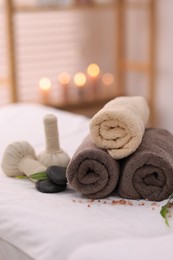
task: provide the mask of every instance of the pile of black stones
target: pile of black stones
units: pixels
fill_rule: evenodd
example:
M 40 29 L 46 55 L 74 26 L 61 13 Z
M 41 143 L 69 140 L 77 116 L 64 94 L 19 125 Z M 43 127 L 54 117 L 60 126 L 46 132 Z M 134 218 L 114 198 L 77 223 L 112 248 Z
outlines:
M 43 193 L 56 193 L 61 192 L 65 190 L 67 186 L 66 169 L 66 167 L 62 167 L 53 165 L 54 166 L 49 166 L 46 171 L 47 176 L 48 178 L 44 180 L 39 180 L 35 185 L 37 190 Z

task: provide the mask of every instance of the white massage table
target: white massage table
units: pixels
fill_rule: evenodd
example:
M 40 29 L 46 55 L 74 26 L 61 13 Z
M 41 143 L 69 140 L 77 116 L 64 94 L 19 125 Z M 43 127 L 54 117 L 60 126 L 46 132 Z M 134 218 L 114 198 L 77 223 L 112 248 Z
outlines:
M 0 260 L 103 260 L 133 260 L 137 259 L 144 260 L 173 260 L 173 254 L 172 246 L 173 242 L 173 216 L 169 218 L 170 227 L 166 226 L 164 220 L 160 214 L 161 206 L 167 202 L 154 203 L 147 201 L 130 201 L 126 200 L 122 202 L 118 197 L 110 197 L 101 200 L 91 201 L 68 187 L 66 191 L 60 193 L 50 194 L 41 193 L 36 190 L 34 183 L 29 180 L 6 177 L 0 168 Z M 24 140 L 28 141 L 35 149 L 37 154 L 44 149 L 44 137 L 43 124 L 42 120 L 44 115 L 51 113 L 55 114 L 58 118 L 60 141 L 61 147 L 72 156 L 78 146 L 89 131 L 88 124 L 90 120 L 82 116 L 77 115 L 36 104 L 24 104 L 20 103 L 10 105 L 0 108 L 0 161 L 7 145 L 13 141 Z

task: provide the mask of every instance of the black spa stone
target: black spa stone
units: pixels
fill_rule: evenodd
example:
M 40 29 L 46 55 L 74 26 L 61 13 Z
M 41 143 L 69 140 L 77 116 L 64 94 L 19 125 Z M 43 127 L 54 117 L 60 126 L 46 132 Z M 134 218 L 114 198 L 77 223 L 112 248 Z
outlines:
M 66 172 L 66 167 L 55 166 L 51 166 L 47 168 L 46 172 L 49 179 L 53 182 L 59 185 L 65 185 L 67 183 Z
M 38 181 L 35 185 L 37 190 L 43 193 L 57 193 L 65 190 L 66 189 L 66 185 L 58 185 L 54 183 L 48 179 L 44 180 L 42 180 Z

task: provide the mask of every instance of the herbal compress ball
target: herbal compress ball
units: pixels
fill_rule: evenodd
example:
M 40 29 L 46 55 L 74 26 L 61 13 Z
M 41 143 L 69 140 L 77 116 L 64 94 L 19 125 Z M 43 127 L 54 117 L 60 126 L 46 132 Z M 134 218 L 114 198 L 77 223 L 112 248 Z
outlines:
M 3 170 L 6 175 L 11 177 L 15 177 L 19 175 L 24 175 L 29 176 L 32 174 L 40 172 L 46 171 L 46 167 L 38 161 L 37 161 L 34 149 L 33 148 L 28 142 L 24 141 L 19 141 L 21 142 L 14 142 L 8 145 L 4 153 L 1 166 Z

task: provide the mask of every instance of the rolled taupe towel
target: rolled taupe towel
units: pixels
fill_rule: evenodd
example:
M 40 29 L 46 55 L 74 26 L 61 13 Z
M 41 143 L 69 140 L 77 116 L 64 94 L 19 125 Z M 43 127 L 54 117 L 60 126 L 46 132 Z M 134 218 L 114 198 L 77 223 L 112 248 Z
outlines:
M 90 132 L 94 142 L 98 147 L 106 149 L 112 158 L 116 159 L 120 159 L 125 157 L 129 155 L 135 151 L 138 147 L 142 140 L 143 135 L 149 118 L 149 108 L 145 98 L 141 96 L 137 96 L 133 97 L 120 97 L 116 98 L 109 102 L 98 112 L 94 115 L 90 122 Z
M 167 130 L 152 128 L 146 130 L 141 144 L 135 153 L 126 158 L 122 160 L 122 170 L 120 180 L 118 187 L 118 191 L 119 195 L 125 198 L 134 199 L 138 199 L 142 198 L 154 201 L 161 201 L 168 198 L 173 191 L 173 135 Z
M 110 156 L 106 151 L 99 148 L 94 144 L 89 134 L 84 140 L 75 153 L 70 162 L 67 168 L 67 178 L 70 185 L 77 191 L 85 195 L 91 199 L 98 199 L 103 198 L 109 195 L 115 188 L 117 184 L 119 177 L 119 162 L 110 157 Z

